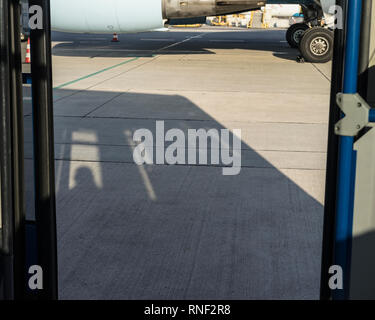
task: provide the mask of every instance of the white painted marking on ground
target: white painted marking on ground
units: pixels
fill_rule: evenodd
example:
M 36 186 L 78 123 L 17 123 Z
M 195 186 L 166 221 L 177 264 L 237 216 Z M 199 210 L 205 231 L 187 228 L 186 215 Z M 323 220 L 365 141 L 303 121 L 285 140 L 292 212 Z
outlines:
M 178 45 L 191 40 L 192 39 L 202 37 L 203 34 L 198 34 L 200 35 L 192 36 L 186 39 L 179 42 L 174 43 L 170 45 L 163 47 L 155 51 L 161 51 Z
M 210 40 L 210 42 L 226 42 L 237 43 L 235 42 L 242 43 L 246 41 L 242 40 L 227 40 L 221 39 L 223 40 Z
M 160 39 L 148 38 L 139 39 L 142 41 L 167 41 L 171 42 L 176 40 L 174 39 Z
M 202 38 L 202 34 L 195 37 L 196 38 L 199 39 L 197 38 Z M 185 38 L 190 38 L 190 36 L 185 36 Z

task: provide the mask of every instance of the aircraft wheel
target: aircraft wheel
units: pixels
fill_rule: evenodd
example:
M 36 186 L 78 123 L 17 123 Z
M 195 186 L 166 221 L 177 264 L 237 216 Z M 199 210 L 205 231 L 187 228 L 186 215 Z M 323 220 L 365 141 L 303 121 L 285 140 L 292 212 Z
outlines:
M 328 29 L 321 27 L 313 27 L 305 32 L 301 40 L 299 47 L 302 55 L 305 60 L 312 63 L 325 63 L 331 60 L 333 55 L 334 35 L 332 31 Z
M 304 23 L 296 23 L 289 27 L 286 34 L 286 39 L 289 44 L 292 48 L 298 48 L 300 41 L 304 33 L 309 27 Z

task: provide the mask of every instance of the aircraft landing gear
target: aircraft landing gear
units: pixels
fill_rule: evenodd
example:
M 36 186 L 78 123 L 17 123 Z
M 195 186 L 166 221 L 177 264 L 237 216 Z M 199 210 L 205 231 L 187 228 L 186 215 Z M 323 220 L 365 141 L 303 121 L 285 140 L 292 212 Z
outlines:
M 315 3 L 310 5 L 301 5 L 303 14 L 305 19 L 303 23 L 298 23 L 291 26 L 286 33 L 286 40 L 292 48 L 300 48 L 301 56 L 297 59 L 298 62 L 325 63 L 332 59 L 333 53 L 333 44 L 334 40 L 333 33 L 328 27 L 323 11 L 322 6 Z
M 302 57 L 307 61 L 313 63 L 325 63 L 331 60 L 333 55 L 334 33 L 330 30 L 326 28 L 322 27 L 314 27 L 309 29 L 304 33 L 300 42 L 299 47 Z
M 287 31 L 286 35 L 286 39 L 289 44 L 292 48 L 298 48 L 299 46 L 300 41 L 304 33 L 309 27 L 307 24 L 303 23 L 295 23 L 297 24 L 293 24 Z
M 323 12 L 321 7 L 318 4 L 315 3 L 307 5 L 302 4 L 301 7 L 304 19 L 303 23 L 298 23 L 291 25 L 286 34 L 286 39 L 289 44 L 292 48 L 298 48 L 301 40 L 305 31 L 311 27 L 320 26 L 323 24 Z

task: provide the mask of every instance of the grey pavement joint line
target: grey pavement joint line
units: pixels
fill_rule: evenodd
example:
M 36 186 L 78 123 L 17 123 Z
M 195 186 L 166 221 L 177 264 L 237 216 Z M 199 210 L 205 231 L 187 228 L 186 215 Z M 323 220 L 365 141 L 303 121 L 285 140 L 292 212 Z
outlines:
M 81 81 L 90 78 L 94 76 L 110 70 L 128 63 L 138 60 L 141 57 L 136 57 L 132 59 L 131 59 L 107 68 L 98 71 L 93 73 L 74 80 L 65 83 L 58 86 L 54 87 L 54 89 L 62 89 L 62 88 L 67 86 Z M 159 52 L 171 47 L 176 46 L 185 42 L 189 41 L 194 38 L 201 38 L 204 34 L 202 33 L 200 34 L 195 36 L 189 37 L 189 38 L 172 44 L 161 48 L 154 51 L 155 52 Z M 84 90 L 78 90 L 77 92 L 72 94 L 72 95 L 65 96 L 61 98 L 54 101 L 55 102 L 63 100 L 66 98 L 71 97 L 71 96 L 80 92 Z M 94 87 L 99 84 L 112 79 L 120 75 L 115 75 L 117 76 L 112 77 L 85 89 L 86 90 Z M 145 62 L 145 63 L 135 67 L 136 68 L 141 66 L 154 60 L 159 57 L 155 57 L 150 61 Z M 125 73 L 134 69 L 134 68 L 131 69 L 124 72 Z M 122 75 L 123 73 L 119 74 Z
M 97 75 L 115 68 L 131 62 L 135 61 L 139 59 L 139 57 L 136 57 L 129 60 L 124 61 L 120 63 L 103 69 L 85 76 L 79 78 L 62 84 L 55 87 L 53 88 L 56 89 L 60 89 L 62 88 L 81 81 L 92 77 Z

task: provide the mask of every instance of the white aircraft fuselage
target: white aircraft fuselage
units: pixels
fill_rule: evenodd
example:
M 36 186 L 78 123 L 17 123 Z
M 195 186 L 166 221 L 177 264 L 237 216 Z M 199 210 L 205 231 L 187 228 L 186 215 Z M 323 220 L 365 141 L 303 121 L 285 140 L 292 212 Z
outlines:
M 258 0 L 51 0 L 51 15 L 52 29 L 56 31 L 61 31 L 83 33 L 126 33 L 148 31 L 163 28 L 166 21 L 170 19 L 192 18 L 196 17 L 222 15 L 238 12 L 253 10 L 265 5 L 266 1 Z

